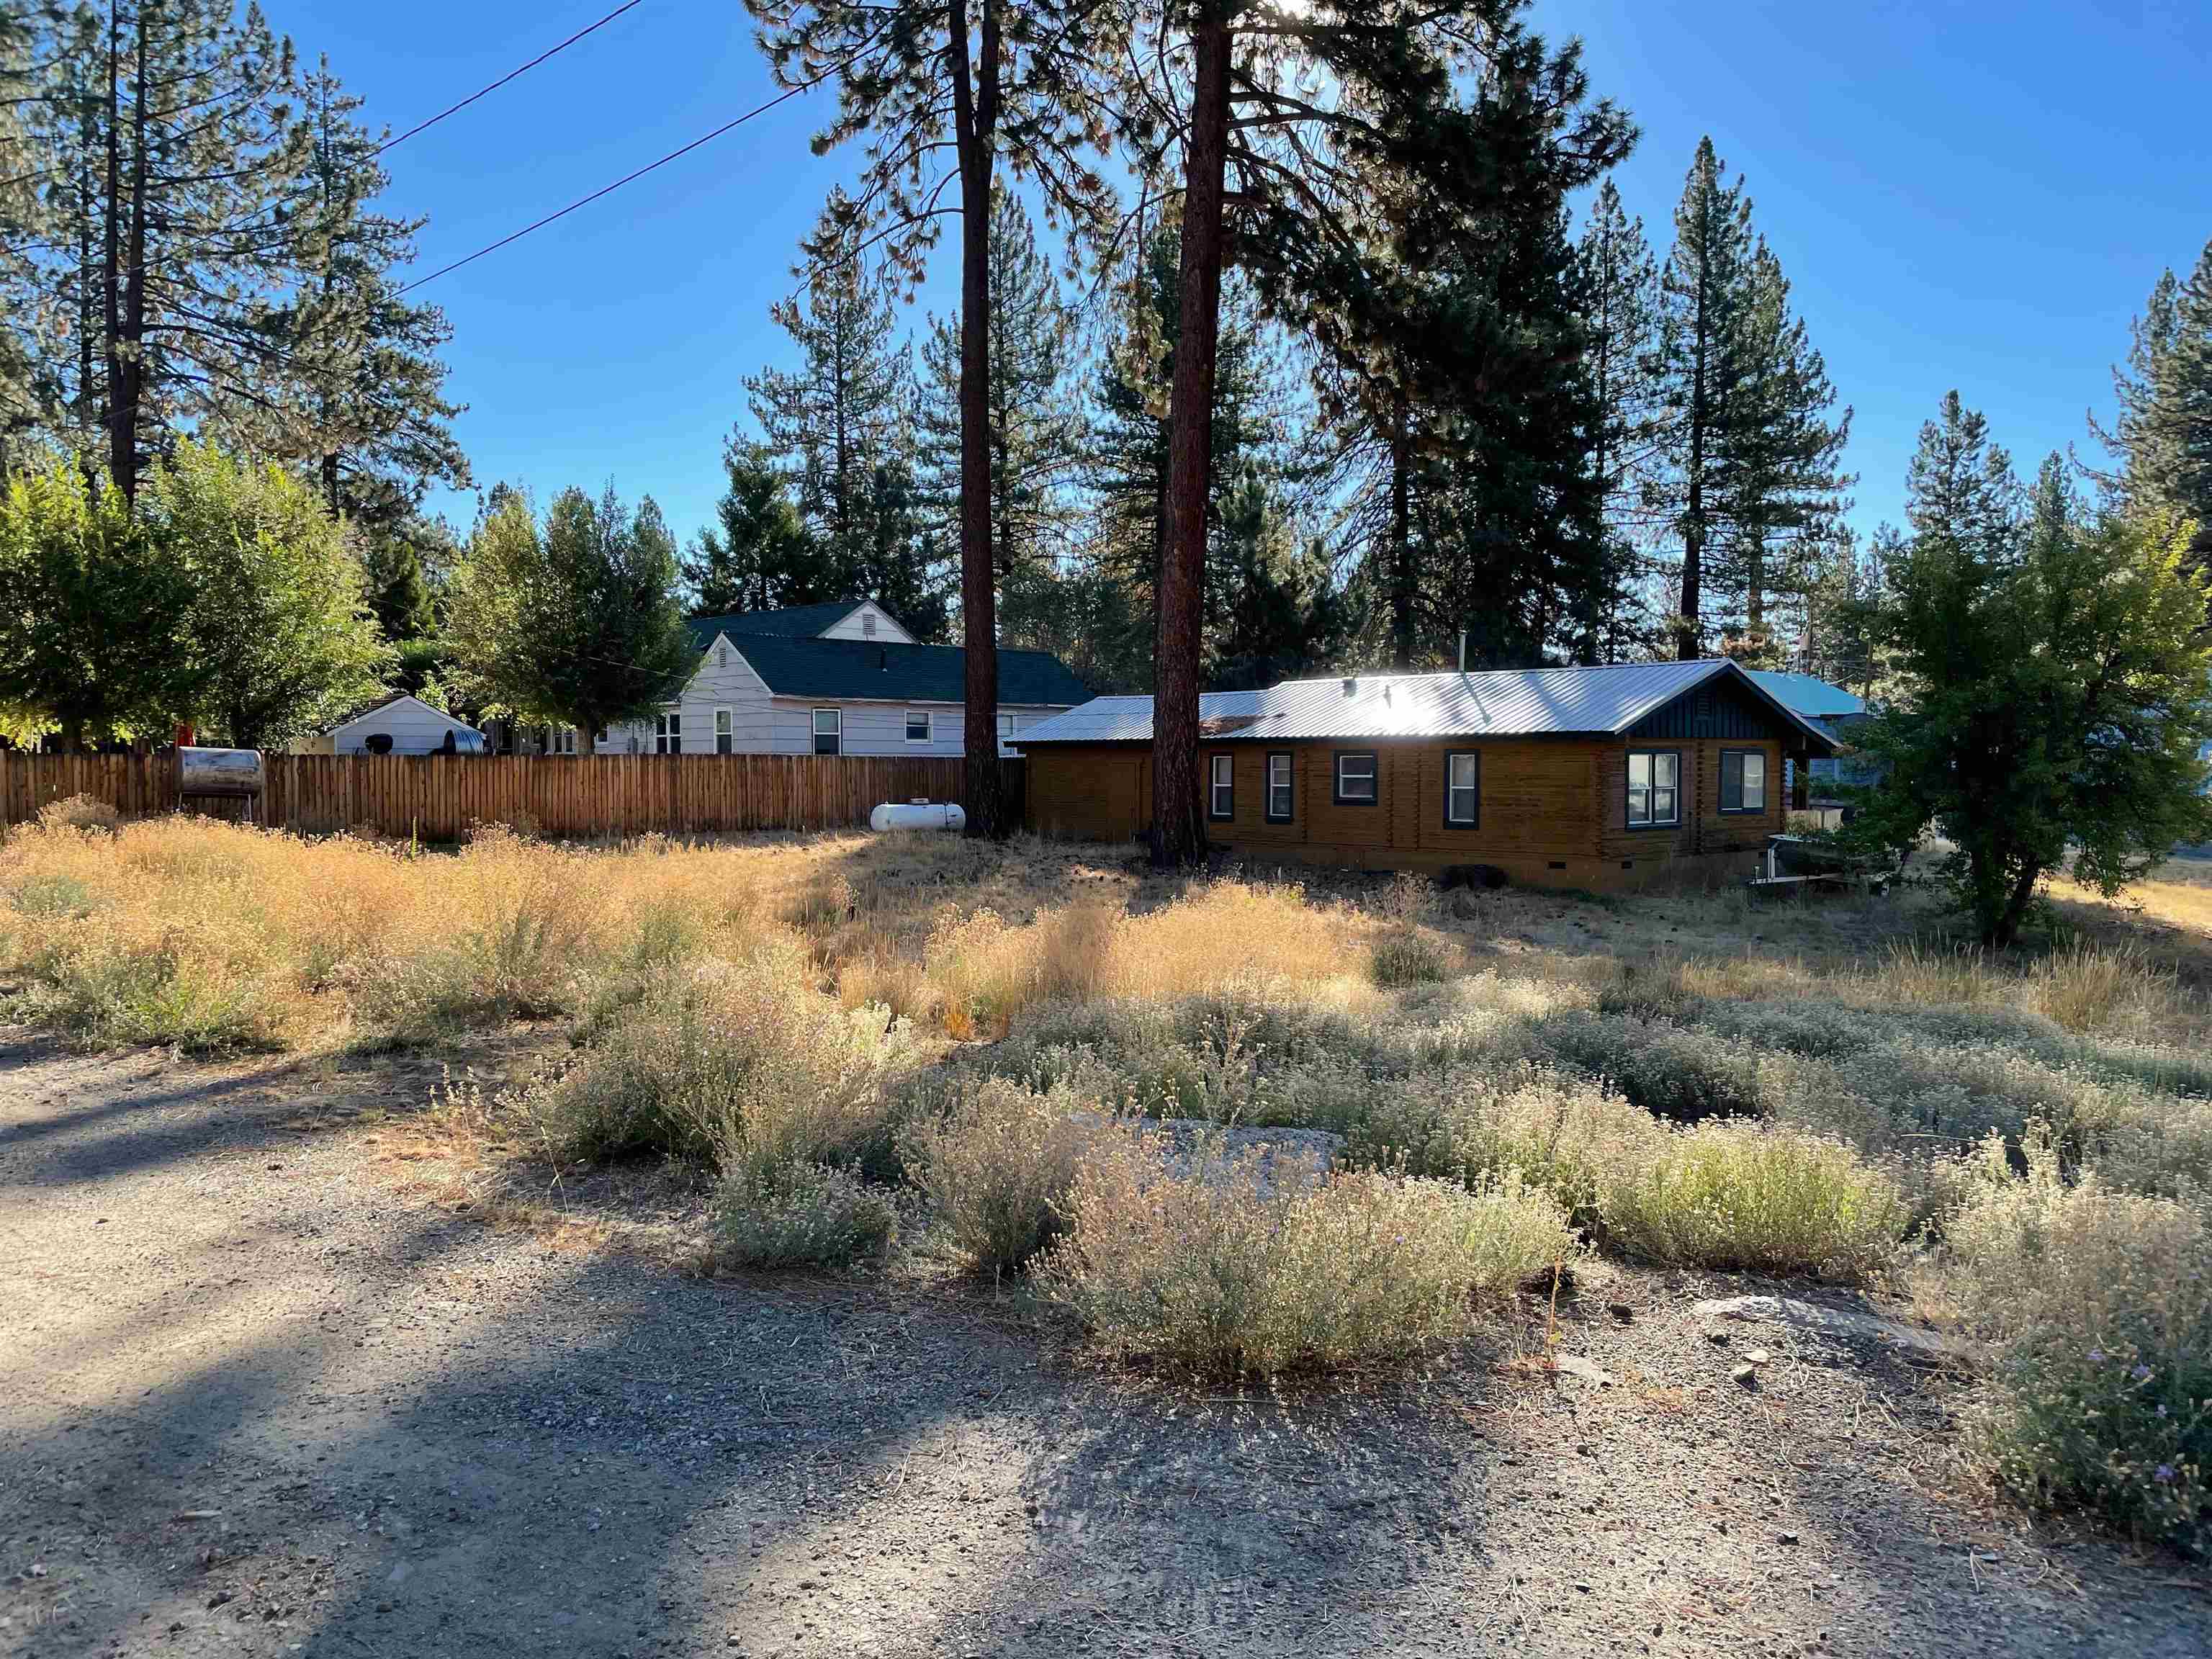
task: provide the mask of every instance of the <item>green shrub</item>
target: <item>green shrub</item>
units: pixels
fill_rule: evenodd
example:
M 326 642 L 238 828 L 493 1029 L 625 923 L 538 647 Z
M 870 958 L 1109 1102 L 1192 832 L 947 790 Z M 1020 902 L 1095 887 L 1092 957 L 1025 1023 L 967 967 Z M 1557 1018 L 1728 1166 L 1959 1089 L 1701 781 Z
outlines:
M 161 947 L 137 948 L 95 934 L 71 941 L 52 953 L 40 965 L 45 977 L 25 993 L 22 1010 L 29 1018 L 94 1046 L 139 1044 L 173 1045 L 194 1052 L 283 1047 L 280 1010 L 248 974 L 228 972 L 222 965 Z
M 2000 1484 L 2038 1505 L 2096 1510 L 2132 1534 L 2200 1552 L 2212 1547 L 2212 1232 L 2201 1204 L 2113 1191 L 2091 1172 L 2070 1186 L 2063 1176 L 2055 1139 L 2039 1125 L 2025 1140 L 2026 1175 L 2016 1174 L 2004 1143 L 1993 1137 L 1968 1164 L 1969 1194 L 1946 1225 L 1947 1249 L 1963 1272 L 1971 1318 L 1999 1345 L 1994 1384 L 1969 1433 L 1972 1446 Z
M 845 1170 L 796 1161 L 746 1167 L 725 1180 L 716 1200 L 714 1218 L 719 1259 L 731 1265 L 766 1267 L 805 1265 L 847 1267 L 884 1257 L 896 1232 L 896 1212 L 882 1194 Z
M 1528 1040 L 1535 1045 L 1534 1058 L 1607 1082 L 1634 1103 L 1662 1117 L 1687 1123 L 1714 1116 L 1756 1115 L 1764 1103 L 1758 1052 L 1749 1046 L 1666 1022 L 1569 1010 L 1534 1021 L 1528 1029 Z
M 847 1011 L 816 988 L 802 950 L 788 941 L 770 940 L 738 964 L 713 962 L 669 981 L 662 996 L 615 1021 L 562 1078 L 531 1103 L 553 1145 L 567 1158 L 605 1158 L 648 1152 L 714 1162 L 726 1175 L 800 1162 L 836 1164 L 878 1176 L 894 1174 L 901 1103 L 890 1084 L 922 1056 L 910 1028 L 878 1007 Z
M 434 1042 L 459 1030 L 561 1013 L 575 1005 L 587 951 L 585 916 L 574 898 L 550 879 L 495 897 L 481 921 L 459 927 L 437 948 L 384 960 L 363 980 L 357 1005 L 368 1024 L 397 1042 Z
M 1070 1200 L 1071 1232 L 1048 1252 L 1037 1274 L 1049 1293 L 1074 1310 L 1109 1347 L 1200 1373 L 1230 1376 L 1346 1367 L 1404 1356 L 1466 1334 L 1480 1299 L 1493 1299 L 1572 1253 L 1573 1237 L 1559 1206 L 1511 1174 L 1479 1190 L 1374 1170 L 1320 1176 L 1310 1159 L 1267 1158 L 1259 1147 L 1235 1159 L 1204 1152 L 1177 1173 L 1139 1135 L 1107 1136 L 1079 1171 Z
M 1861 1279 L 1892 1258 L 1909 1217 L 1894 1182 L 1838 1141 L 1799 1130 L 1741 1121 L 1715 1121 L 1668 1133 L 1658 1146 L 1625 1164 L 1604 1185 L 1595 1207 L 1607 1244 L 1632 1255 L 1681 1266 Z
M 940 1224 L 954 1248 L 980 1272 L 1019 1271 L 1065 1228 L 1068 1195 L 1085 1145 L 1102 1117 L 1095 1101 L 1084 1100 L 1062 1084 L 1040 1094 L 1007 1079 L 990 1079 L 960 1091 L 941 1116 L 926 1117 L 908 1126 L 902 1144 L 908 1177 L 931 1200 Z
M 1449 976 L 1450 960 L 1443 945 L 1432 936 L 1409 926 L 1390 929 L 1372 947 L 1370 968 L 1370 976 L 1376 986 L 1388 989 L 1443 981 Z

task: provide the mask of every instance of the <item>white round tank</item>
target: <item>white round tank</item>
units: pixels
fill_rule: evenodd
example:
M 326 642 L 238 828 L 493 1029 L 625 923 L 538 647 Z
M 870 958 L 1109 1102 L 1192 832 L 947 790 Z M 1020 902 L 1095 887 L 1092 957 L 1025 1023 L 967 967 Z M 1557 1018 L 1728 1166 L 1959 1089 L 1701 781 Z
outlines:
M 965 810 L 957 803 L 936 803 L 916 801 L 906 803 L 885 803 L 874 807 L 870 818 L 871 828 L 878 831 L 923 829 L 959 830 L 965 829 Z

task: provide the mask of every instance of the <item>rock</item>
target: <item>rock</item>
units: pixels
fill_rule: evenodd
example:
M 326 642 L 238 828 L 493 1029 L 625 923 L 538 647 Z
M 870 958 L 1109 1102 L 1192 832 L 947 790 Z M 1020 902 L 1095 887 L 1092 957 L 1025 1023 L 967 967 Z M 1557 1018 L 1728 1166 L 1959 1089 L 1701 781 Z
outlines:
M 1707 1340 L 1713 1344 L 1725 1346 L 1730 1341 L 1729 1334 L 1724 1330 L 1709 1329 L 1705 1334 Z
M 1796 1546 L 1799 1542 L 1799 1536 L 1796 1533 L 1785 1531 L 1778 1534 L 1777 1540 L 1778 1544 L 1785 1546 Z
M 1873 1343 L 1915 1363 L 1931 1365 L 1972 1364 L 1979 1353 L 1976 1346 L 1964 1338 L 1923 1328 L 1863 1310 L 1832 1307 L 1796 1298 L 1766 1295 L 1748 1295 L 1698 1302 L 1692 1312 L 1698 1317 L 1786 1323 L 1830 1335 Z M 1727 1333 L 1708 1331 L 1709 1340 L 1725 1343 Z
M 1771 1363 L 1771 1356 L 1767 1351 L 1763 1349 L 1752 1349 L 1746 1353 L 1745 1359 L 1750 1365 L 1759 1366 Z
M 1615 1301 L 1607 1303 L 1607 1310 L 1612 1316 L 1623 1322 L 1632 1322 L 1634 1317 L 1634 1310 L 1629 1304 Z
M 1586 1358 L 1571 1354 L 1560 1354 L 1554 1358 L 1555 1369 L 1559 1372 L 1572 1376 L 1601 1388 L 1614 1386 L 1617 1378 Z
M 1749 1364 L 1742 1364 L 1735 1367 L 1731 1372 L 1732 1379 L 1740 1385 L 1750 1387 L 1754 1386 L 1757 1375 L 1757 1367 Z

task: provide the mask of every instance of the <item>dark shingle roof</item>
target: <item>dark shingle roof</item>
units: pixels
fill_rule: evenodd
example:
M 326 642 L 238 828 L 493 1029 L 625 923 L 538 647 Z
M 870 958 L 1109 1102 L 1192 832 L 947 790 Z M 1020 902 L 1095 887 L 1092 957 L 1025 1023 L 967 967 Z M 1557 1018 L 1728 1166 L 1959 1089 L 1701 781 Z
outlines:
M 775 695 L 782 696 L 945 702 L 965 701 L 965 652 L 961 647 L 843 640 L 757 635 L 732 641 Z M 1055 657 L 1045 652 L 1002 649 L 999 653 L 999 701 L 1011 705 L 1071 707 L 1089 698 L 1087 688 Z
M 688 622 L 700 651 L 708 647 L 718 635 L 813 637 L 830 629 L 865 602 L 859 599 L 848 599 L 768 611 L 690 617 Z

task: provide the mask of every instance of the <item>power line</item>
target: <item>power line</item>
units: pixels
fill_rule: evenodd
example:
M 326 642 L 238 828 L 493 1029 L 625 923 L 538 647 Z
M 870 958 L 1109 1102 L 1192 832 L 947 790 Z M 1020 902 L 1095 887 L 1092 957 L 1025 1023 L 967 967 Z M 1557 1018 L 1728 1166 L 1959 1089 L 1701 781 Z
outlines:
M 704 145 L 820 84 L 868 54 L 864 52 L 834 65 L 683 146 L 501 239 L 404 286 L 398 293 L 410 292 L 511 244 Z
M 626 0 L 612 11 L 505 76 L 381 144 L 374 154 L 380 155 L 451 116 L 554 56 L 640 3 L 640 0 Z

